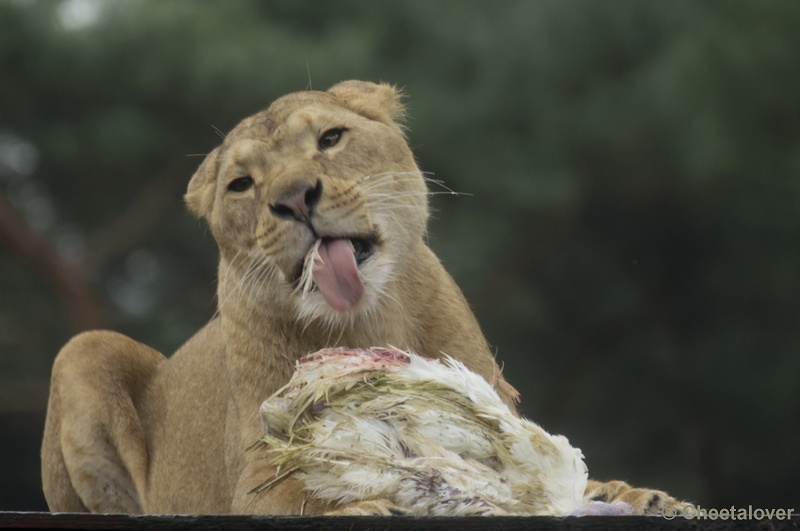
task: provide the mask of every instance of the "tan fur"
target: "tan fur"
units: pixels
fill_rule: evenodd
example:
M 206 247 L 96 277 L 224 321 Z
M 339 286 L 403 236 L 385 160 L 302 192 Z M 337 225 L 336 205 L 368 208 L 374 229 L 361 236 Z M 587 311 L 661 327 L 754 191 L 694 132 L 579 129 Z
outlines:
M 60 352 L 54 365 L 42 456 L 45 495 L 51 510 L 146 513 L 228 513 L 309 514 L 336 510 L 341 514 L 390 514 L 390 503 L 379 501 L 332 508 L 307 497 L 298 481 L 288 480 L 259 497 L 251 491 L 275 473 L 258 453 L 248 449 L 261 435 L 258 406 L 291 376 L 297 358 L 333 344 L 360 347 L 391 345 L 430 357 L 450 354 L 493 383 L 511 405 L 513 388 L 504 382 L 477 323 L 458 287 L 423 241 L 428 212 L 426 186 L 397 122 L 404 110 L 394 87 L 348 80 L 324 92 L 300 92 L 280 98 L 266 110 L 244 120 L 207 157 L 189 183 L 186 199 L 189 208 L 208 222 L 220 249 L 218 294 L 219 314 L 169 359 L 124 336 L 110 332 L 88 332 L 75 337 Z M 316 291 L 304 296 L 291 282 L 316 238 L 308 224 L 274 215 L 269 206 L 319 182 L 323 190 L 311 223 L 318 237 L 356 236 L 376 231 L 380 238 L 375 254 L 359 267 L 366 293 L 356 307 L 344 313 L 333 310 Z M 346 129 L 337 145 L 324 150 L 317 145 L 321 134 L 335 128 Z M 231 181 L 250 175 L 255 185 L 240 193 L 227 189 Z
M 679 514 L 689 504 L 677 500 L 663 491 L 639 488 L 634 488 L 622 481 L 611 481 L 604 483 L 589 479 L 585 493 L 585 500 L 590 501 L 615 502 L 621 501 L 629 504 L 636 514 L 662 515 L 665 508 L 670 508 L 676 510 L 667 514 Z

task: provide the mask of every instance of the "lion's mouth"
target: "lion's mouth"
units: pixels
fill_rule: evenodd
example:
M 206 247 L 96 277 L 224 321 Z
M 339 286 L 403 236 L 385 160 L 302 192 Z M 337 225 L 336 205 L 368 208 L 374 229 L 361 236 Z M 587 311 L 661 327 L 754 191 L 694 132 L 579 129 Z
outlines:
M 374 254 L 378 239 L 377 235 L 373 233 L 369 235 L 360 237 L 348 238 L 353 247 L 354 255 L 357 265 L 359 266 Z
M 344 312 L 356 306 L 363 296 L 364 288 L 358 268 L 373 255 L 379 242 L 377 234 L 369 234 L 349 237 L 324 237 L 317 239 L 309 249 L 302 263 L 298 264 L 297 273 L 293 281 L 297 287 L 301 288 L 304 295 L 313 291 L 319 291 L 330 306 L 336 310 Z

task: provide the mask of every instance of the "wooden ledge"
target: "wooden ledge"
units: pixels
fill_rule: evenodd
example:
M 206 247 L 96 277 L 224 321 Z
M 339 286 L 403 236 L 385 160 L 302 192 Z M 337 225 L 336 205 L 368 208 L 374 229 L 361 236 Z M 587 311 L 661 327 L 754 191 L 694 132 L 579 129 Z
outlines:
M 334 531 L 421 531 L 444 530 L 518 531 L 527 530 L 547 531 L 608 530 L 652 531 L 675 530 L 716 530 L 720 531 L 769 530 L 800 530 L 800 518 L 794 516 L 789 520 L 687 520 L 681 517 L 670 520 L 659 517 L 627 516 L 546 517 L 339 517 L 311 516 L 252 516 L 230 515 L 144 515 L 64 513 L 0 512 L 0 530 L 109 530 L 198 531 L 213 530 L 248 531 L 294 530 L 299 531 L 321 530 Z

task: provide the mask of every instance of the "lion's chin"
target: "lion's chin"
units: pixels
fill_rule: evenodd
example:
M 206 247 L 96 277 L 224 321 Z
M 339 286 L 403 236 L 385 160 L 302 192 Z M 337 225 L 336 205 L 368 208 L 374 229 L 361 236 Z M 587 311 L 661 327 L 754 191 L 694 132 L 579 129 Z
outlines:
M 334 329 L 352 325 L 361 319 L 375 314 L 381 307 L 393 277 L 395 263 L 381 248 L 376 248 L 357 265 L 358 286 L 336 286 L 333 290 L 341 290 L 342 293 L 326 294 L 325 280 L 319 274 L 308 276 L 311 280 L 310 284 L 302 285 L 302 277 L 298 286 L 296 301 L 299 319 L 305 323 L 317 320 Z M 339 298 L 352 297 L 343 303 Z M 356 248 L 354 255 L 358 252 Z

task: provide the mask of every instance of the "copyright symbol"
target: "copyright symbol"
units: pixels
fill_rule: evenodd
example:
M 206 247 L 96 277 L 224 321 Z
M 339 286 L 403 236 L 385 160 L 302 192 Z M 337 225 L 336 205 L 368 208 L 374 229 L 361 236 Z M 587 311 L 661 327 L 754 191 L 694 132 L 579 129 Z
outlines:
M 677 515 L 677 509 L 671 506 L 667 506 L 662 509 L 662 517 L 666 519 L 666 520 L 670 520 L 674 519 Z

